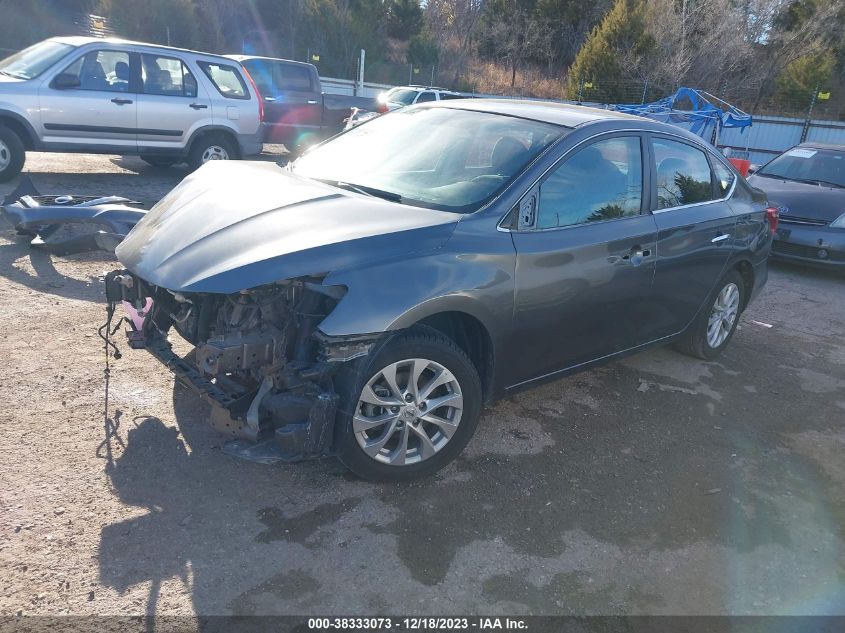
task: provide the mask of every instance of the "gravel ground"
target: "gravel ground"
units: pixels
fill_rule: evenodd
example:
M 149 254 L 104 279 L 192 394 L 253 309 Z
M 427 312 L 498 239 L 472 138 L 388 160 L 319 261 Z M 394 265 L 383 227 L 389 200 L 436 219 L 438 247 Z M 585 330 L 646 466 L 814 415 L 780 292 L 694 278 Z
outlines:
M 0 232 L 0 389 L 0 614 L 371 614 L 375 613 L 598 614 L 845 614 L 845 277 L 775 266 L 764 294 L 744 315 L 739 331 L 720 362 L 704 363 L 661 348 L 523 393 L 489 407 L 465 455 L 434 478 L 409 485 L 375 485 L 355 480 L 334 460 L 270 467 L 235 460 L 221 453 L 222 438 L 205 425 L 206 408 L 146 353 L 129 351 L 113 364 L 108 422 L 103 411 L 103 350 L 95 331 L 104 319 L 101 277 L 115 262 L 103 254 L 56 258 L 34 251 L 4 226 Z M 151 204 L 183 177 L 185 171 L 152 169 L 134 158 L 31 154 L 26 168 L 43 193 L 123 194 Z

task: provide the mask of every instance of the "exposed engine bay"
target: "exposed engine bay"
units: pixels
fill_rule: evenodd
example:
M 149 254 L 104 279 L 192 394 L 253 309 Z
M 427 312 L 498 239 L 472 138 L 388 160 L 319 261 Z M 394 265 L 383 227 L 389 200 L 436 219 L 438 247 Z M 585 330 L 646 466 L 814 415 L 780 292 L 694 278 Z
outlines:
M 128 271 L 119 269 L 105 276 L 109 323 L 119 302 L 126 308 L 127 337 L 131 348 L 145 348 L 171 369 L 180 381 L 204 397 L 212 405 L 211 425 L 234 440 L 225 446 L 226 452 L 264 463 L 295 460 L 331 454 L 337 399 L 332 378 L 344 362 L 368 353 L 374 339 L 333 341 L 318 332 L 317 325 L 329 314 L 346 292 L 342 286 L 322 286 L 319 278 L 293 279 L 230 295 L 210 293 L 180 293 L 150 285 Z M 167 337 L 171 328 L 196 348 L 184 359 L 175 354 Z M 116 331 L 119 325 L 105 327 L 107 333 Z

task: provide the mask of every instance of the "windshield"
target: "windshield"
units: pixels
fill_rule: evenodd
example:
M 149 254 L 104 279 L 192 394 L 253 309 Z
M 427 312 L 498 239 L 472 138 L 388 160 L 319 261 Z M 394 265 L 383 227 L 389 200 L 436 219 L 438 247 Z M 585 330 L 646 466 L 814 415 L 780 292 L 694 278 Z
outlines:
M 845 187 L 845 151 L 826 149 L 804 148 L 795 148 L 786 152 L 769 163 L 757 172 L 759 175 L 815 184 L 828 185 L 839 187 Z
M 411 105 L 419 91 L 414 90 L 395 88 L 386 93 L 384 98 L 385 102 L 402 104 L 403 105 Z
M 0 61 L 0 73 L 21 79 L 31 79 L 38 76 L 76 47 L 72 45 L 51 40 L 47 40 L 34 45 Z
M 311 150 L 292 165 L 292 171 L 296 174 L 411 205 L 465 213 L 478 209 L 500 192 L 541 152 L 566 132 L 567 128 L 551 124 L 495 114 L 455 109 L 413 107 L 386 114 L 351 130 Z

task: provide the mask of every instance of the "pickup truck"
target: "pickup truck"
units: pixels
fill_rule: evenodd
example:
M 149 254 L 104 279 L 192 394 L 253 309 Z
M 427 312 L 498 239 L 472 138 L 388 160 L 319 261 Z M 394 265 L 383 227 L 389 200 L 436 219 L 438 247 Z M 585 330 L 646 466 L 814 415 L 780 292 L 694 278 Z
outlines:
M 240 63 L 254 81 L 262 98 L 264 111 L 263 130 L 264 143 L 284 144 L 288 150 L 295 153 L 307 146 L 323 140 L 343 130 L 346 120 L 351 116 L 353 108 L 372 111 L 379 107 L 375 98 L 328 94 L 323 92 L 317 68 L 313 64 L 281 59 L 243 55 L 227 55 Z

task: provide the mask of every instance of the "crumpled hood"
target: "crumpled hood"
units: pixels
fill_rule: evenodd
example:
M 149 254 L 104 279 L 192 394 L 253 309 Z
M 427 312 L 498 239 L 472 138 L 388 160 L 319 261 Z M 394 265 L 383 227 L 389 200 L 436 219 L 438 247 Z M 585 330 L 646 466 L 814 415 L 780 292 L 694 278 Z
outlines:
M 787 208 L 780 212 L 784 218 L 797 217 L 831 222 L 845 212 L 845 189 L 830 187 L 766 177 L 756 175 L 752 175 L 747 179 L 751 185 L 765 192 L 770 205 Z
M 229 293 L 295 277 L 325 273 L 371 261 L 388 259 L 433 250 L 442 246 L 451 235 L 460 215 L 408 206 L 345 191 L 296 176 L 272 163 L 212 161 L 190 175 L 150 210 L 115 250 L 119 260 L 130 270 L 148 282 L 172 290 L 198 292 Z

